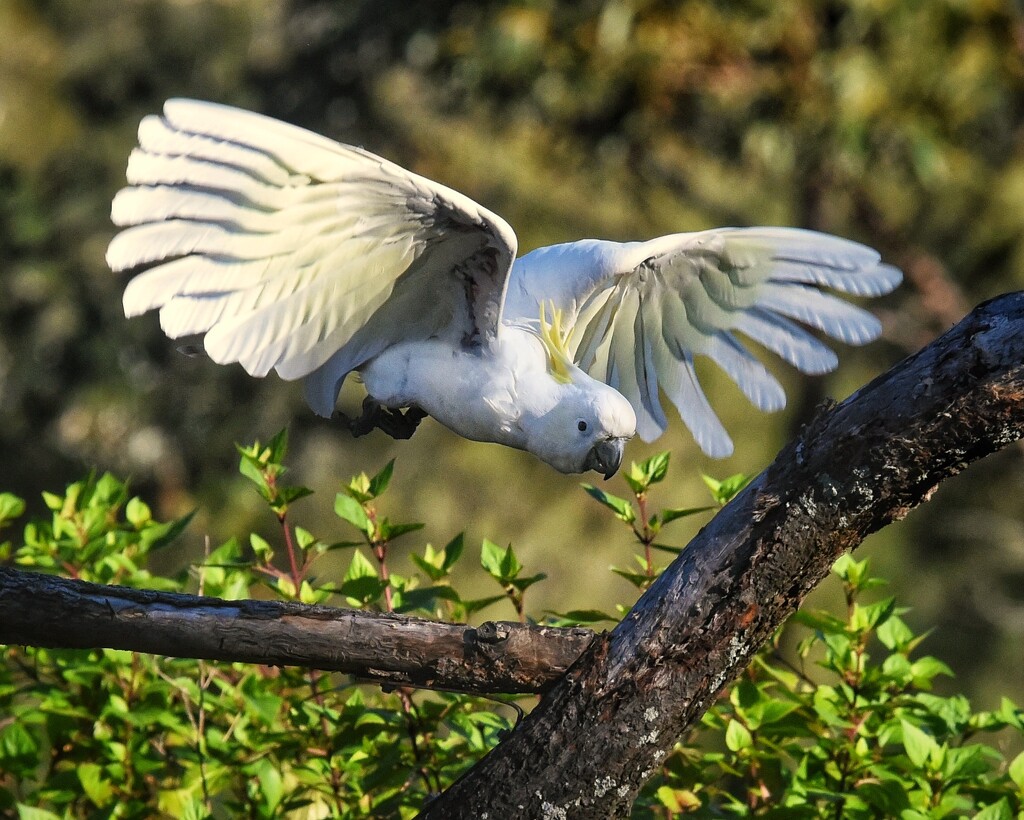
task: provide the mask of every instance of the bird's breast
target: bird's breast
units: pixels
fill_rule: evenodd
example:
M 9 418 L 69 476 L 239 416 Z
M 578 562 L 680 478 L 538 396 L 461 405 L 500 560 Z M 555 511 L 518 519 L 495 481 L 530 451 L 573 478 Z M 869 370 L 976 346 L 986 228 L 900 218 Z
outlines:
M 389 407 L 417 406 L 456 433 L 470 439 L 503 443 L 515 447 L 523 447 L 516 422 L 519 414 L 517 391 L 519 357 L 515 349 L 503 349 L 499 346 L 469 349 L 444 340 L 432 339 L 403 343 L 390 347 L 366 365 L 362 372 L 365 389 L 374 399 Z

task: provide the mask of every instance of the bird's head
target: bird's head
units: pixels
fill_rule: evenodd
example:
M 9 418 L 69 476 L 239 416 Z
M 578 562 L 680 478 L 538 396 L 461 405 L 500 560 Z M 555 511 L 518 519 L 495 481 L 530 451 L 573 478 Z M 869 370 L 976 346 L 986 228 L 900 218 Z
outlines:
M 566 334 L 562 332 L 560 312 L 553 311 L 552 322 L 548 324 L 543 309 L 540 320 L 540 337 L 546 352 L 548 373 L 555 384 L 551 394 L 555 401 L 530 421 L 526 448 L 562 473 L 581 473 L 593 469 L 609 479 L 616 472 L 621 462 L 625 444 L 636 433 L 636 418 L 632 406 L 618 391 L 591 377 L 573 363 L 566 347 Z
M 544 413 L 531 420 L 527 449 L 562 473 L 582 473 L 593 469 L 609 479 L 618 470 L 626 443 L 636 432 L 636 417 L 631 405 L 619 392 L 576 369 L 573 381 L 564 385 L 559 391 L 558 401 Z

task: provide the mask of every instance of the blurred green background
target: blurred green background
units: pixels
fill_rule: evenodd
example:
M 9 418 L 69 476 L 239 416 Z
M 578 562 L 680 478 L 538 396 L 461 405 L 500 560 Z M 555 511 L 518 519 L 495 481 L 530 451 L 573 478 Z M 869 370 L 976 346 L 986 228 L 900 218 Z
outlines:
M 627 458 L 671 448 L 674 469 L 655 503 L 673 507 L 706 503 L 699 474 L 758 473 L 825 396 L 842 397 L 949 326 L 980 300 L 1021 286 L 1024 275 L 1024 17 L 1008 0 L 829 0 L 502 2 L 256 2 L 252 0 L 0 0 L 0 488 L 22 494 L 40 512 L 39 491 L 60 488 L 93 467 L 125 474 L 165 517 L 200 507 L 183 543 L 163 560 L 182 565 L 198 556 L 205 534 L 215 541 L 270 524 L 259 502 L 237 476 L 234 445 L 291 426 L 293 479 L 319 491 L 295 511 L 299 522 L 328 538 L 339 529 L 330 509 L 338 482 L 397 456 L 396 478 L 384 511 L 394 519 L 427 521 L 426 537 L 438 545 L 465 527 L 470 541 L 513 542 L 530 572 L 548 572 L 529 608 L 603 608 L 630 601 L 632 589 L 607 571 L 631 563 L 629 540 L 577 486 L 525 454 L 461 440 L 428 421 L 410 442 L 393 443 L 379 433 L 355 442 L 304 408 L 299 387 L 183 356 L 159 333 L 156 316 L 126 321 L 119 306 L 124 281 L 104 266 L 110 199 L 120 185 L 138 121 L 170 96 L 190 96 L 248 107 L 370 149 L 471 196 L 509 219 L 523 249 L 589 236 L 630 239 L 722 225 L 787 224 L 833 232 L 877 247 L 908 276 L 899 293 L 871 306 L 884 320 L 885 339 L 864 349 L 842 349 L 838 375 L 803 379 L 775 362 L 791 399 L 787 412 L 762 417 L 718 373 L 705 368 L 709 391 L 737 445 L 736 456 L 718 464 L 703 457 L 678 422 L 654 447 L 631 443 Z M 929 505 L 877 536 L 864 549 L 914 611 L 908 618 L 918 628 L 936 626 L 927 649 L 952 664 L 981 707 L 1003 692 L 1024 700 L 1024 527 L 1022 449 L 1013 446 L 943 486 Z M 668 531 L 682 545 L 699 525 L 688 518 Z

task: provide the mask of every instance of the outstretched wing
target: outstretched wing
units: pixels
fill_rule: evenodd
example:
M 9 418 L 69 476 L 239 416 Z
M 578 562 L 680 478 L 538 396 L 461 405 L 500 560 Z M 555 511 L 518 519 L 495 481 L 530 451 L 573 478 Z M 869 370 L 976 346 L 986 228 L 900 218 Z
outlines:
M 106 253 L 113 271 L 144 268 L 124 290 L 124 308 L 128 317 L 159 308 L 162 329 L 172 338 L 205 333 L 205 350 L 217 363 L 239 362 L 251 375 L 262 376 L 274 369 L 285 379 L 307 378 L 307 397 L 316 412 L 330 416 L 343 376 L 396 342 L 436 335 L 486 345 L 499 329 L 504 290 L 516 246 L 515 234 L 505 221 L 462 195 L 370 153 L 257 114 L 210 103 L 177 99 L 166 102 L 162 116 L 147 116 L 139 127 L 139 145 L 129 157 L 128 184 L 113 200 L 112 220 L 126 229 L 115 236 Z
M 903 278 L 896 268 L 881 263 L 878 253 L 862 245 L 825 234 L 790 228 L 717 229 L 668 236 L 646 242 L 622 244 L 590 241 L 535 251 L 517 262 L 509 301 L 516 292 L 520 304 L 526 291 L 535 292 L 540 301 L 552 299 L 574 321 L 573 340 L 576 362 L 584 370 L 619 390 L 631 403 L 637 415 L 638 433 L 647 442 L 659 437 L 668 424 L 658 393 L 665 392 L 705 453 L 718 458 L 732 453 L 732 442 L 708 402 L 694 371 L 694 357 L 707 356 L 723 369 L 753 404 L 765 412 L 783 408 L 786 399 L 781 385 L 735 336 L 737 330 L 806 373 L 819 374 L 836 368 L 836 353 L 795 322 L 806 324 L 841 342 L 860 345 L 876 339 L 881 325 L 870 313 L 820 289 L 824 288 L 859 296 L 877 296 L 891 291 Z

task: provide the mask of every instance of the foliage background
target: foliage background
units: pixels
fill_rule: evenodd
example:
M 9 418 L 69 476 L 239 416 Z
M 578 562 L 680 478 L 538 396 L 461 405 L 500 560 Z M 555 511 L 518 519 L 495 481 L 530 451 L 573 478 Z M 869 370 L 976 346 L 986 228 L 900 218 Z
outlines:
M 348 677 L 294 667 L 212 662 L 111 650 L 59 650 L 0 645 L 0 814 L 27 820 L 55 820 L 59 817 L 200 817 L 409 818 L 501 740 L 531 701 L 361 686 Z M 1020 816 L 1024 790 L 1024 711 L 1004 696 L 995 709 L 974 710 L 965 696 L 933 693 L 934 681 L 954 673 L 943 661 L 919 652 L 928 635 L 916 635 L 903 619 L 909 610 L 877 592 L 887 582 L 870 574 L 869 561 L 842 555 L 832 568 L 845 604 L 832 611 L 804 607 L 782 627 L 646 778 L 629 816 L 639 820 L 681 817 L 866 818 L 1010 820 Z M 499 606 L 525 620 L 543 574 L 529 575 L 513 550 L 485 540 L 478 561 L 502 593 L 468 601 L 452 586 L 453 571 L 467 555 L 461 534 L 442 548 L 410 552 L 412 575 L 395 573 L 394 541 L 421 526 L 382 517 L 394 463 L 373 476 L 355 475 L 334 498 L 345 541 L 321 540 L 297 523 L 296 507 L 311 491 L 285 482 L 287 438 L 284 431 L 269 442 L 241 448 L 240 472 L 251 481 L 279 526 L 278 548 L 254 533 L 247 549 L 236 537 L 209 551 L 203 563 L 168 579 L 147 568 L 152 554 L 174 543 L 187 519 L 164 523 L 113 474 L 94 475 L 44 499 L 52 515 L 26 523 L 22 538 L 0 543 L 0 561 L 53 570 L 84 580 L 171 591 L 189 587 L 224 600 L 265 595 L 309 603 L 344 600 L 347 606 L 463 622 L 469 614 Z M 665 527 L 696 511 L 651 507 L 670 469 L 668 452 L 624 469 L 625 498 L 587 487 L 643 552 L 629 570 L 613 570 L 639 590 L 653 584 Z M 344 579 L 317 579 L 320 559 L 337 550 L 352 551 Z M 569 793 L 546 802 L 537 790 L 528 811 L 563 817 L 575 802 Z M 742 476 L 707 482 L 715 505 L 724 505 L 745 483 Z M 577 796 L 608 794 L 619 772 L 596 770 Z M 0 531 L 24 515 L 24 501 L 0 492 Z M 572 622 L 614 621 L 605 613 L 575 612 L 563 617 Z M 653 743 L 660 732 L 657 708 L 644 713 L 654 727 L 637 742 Z M 274 564 L 283 545 L 288 561 Z
M 791 409 L 772 418 L 755 415 L 725 380 L 709 370 L 712 398 L 737 441 L 737 455 L 722 465 L 704 460 L 679 424 L 656 447 L 674 449 L 673 507 L 701 496 L 699 472 L 759 471 L 823 396 L 844 396 L 905 353 L 917 349 L 983 298 L 1020 286 L 1024 272 L 1024 20 L 1010 0 L 748 0 L 744 2 L 612 0 L 444 3 L 217 0 L 0 0 L 0 271 L 0 471 L 4 486 L 40 507 L 39 490 L 56 488 L 93 466 L 127 475 L 164 518 L 200 508 L 186 540 L 193 552 L 162 559 L 183 563 L 199 554 L 205 533 L 217 543 L 263 519 L 236 476 L 231 442 L 265 438 L 292 419 L 293 470 L 301 482 L 331 495 L 342 477 L 400 460 L 392 496 L 408 516 L 430 522 L 425 536 L 436 543 L 467 526 L 469 538 L 513 542 L 526 562 L 550 575 L 536 606 L 609 608 L 633 594 L 627 585 L 609 586 L 607 568 L 626 543 L 575 485 L 524 454 L 461 441 L 430 422 L 411 442 L 395 444 L 378 435 L 354 443 L 304 409 L 298 388 L 181 356 L 159 333 L 155 316 L 127 322 L 120 312 L 121 281 L 104 264 L 110 198 L 121 184 L 137 121 L 171 95 L 194 96 L 253 108 L 373 150 L 470 195 L 510 219 L 524 249 L 588 235 L 628 239 L 717 225 L 790 224 L 835 232 L 873 245 L 907 272 L 907 286 L 878 308 L 886 326 L 885 340 L 864 350 L 843 350 L 841 372 L 825 379 L 797 379 L 780 366 Z M 1019 672 L 1024 616 L 1024 536 L 1021 450 L 1013 448 L 944 487 L 930 506 L 875 540 L 876 565 L 913 609 L 914 625 L 939 627 L 928 649 L 960 670 L 969 692 L 991 700 L 998 692 L 1024 698 Z M 637 460 L 651 452 L 635 442 L 628 455 Z

